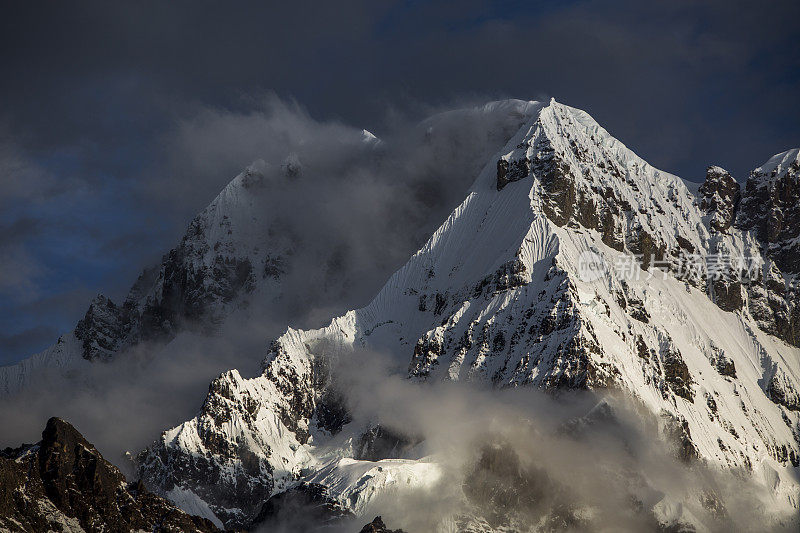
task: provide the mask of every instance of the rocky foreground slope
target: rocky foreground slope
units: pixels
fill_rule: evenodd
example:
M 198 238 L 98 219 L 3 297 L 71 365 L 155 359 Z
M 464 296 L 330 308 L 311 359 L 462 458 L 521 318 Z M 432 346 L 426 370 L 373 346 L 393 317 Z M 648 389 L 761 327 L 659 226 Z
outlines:
M 212 533 L 221 531 L 208 520 L 187 514 L 160 497 L 149 492 L 140 481 L 128 483 L 118 469 L 106 461 L 94 447 L 70 423 L 58 418 L 50 418 L 42 434 L 42 440 L 36 444 L 0 450 L 0 532 L 16 533 L 63 532 L 77 533 L 111 531 L 115 532 Z M 305 510 L 309 506 L 316 511 L 310 517 L 320 524 L 331 523 L 338 519 L 350 519 L 341 527 L 348 527 L 352 522 L 352 515 L 332 502 L 327 502 L 326 488 L 318 485 L 308 490 L 298 489 L 267 501 L 249 530 L 259 531 L 275 526 L 274 518 L 290 510 Z M 402 530 L 388 530 L 379 516 L 363 527 L 362 532 L 402 533 Z M 310 516 L 306 513 L 301 518 L 293 514 L 297 531 L 304 530 Z M 287 506 L 286 499 L 296 500 Z
M 525 387 L 548 391 L 585 390 L 623 395 L 657 423 L 661 437 L 676 444 L 675 453 L 688 464 L 743 472 L 741 479 L 764 489 L 749 500 L 753 515 L 765 516 L 765 528 L 796 527 L 800 496 L 800 370 L 797 244 L 800 240 L 797 194 L 800 181 L 798 149 L 779 154 L 753 172 L 743 191 L 724 169 L 712 166 L 696 197 L 679 178 L 652 167 L 605 131 L 587 113 L 552 101 L 530 104 L 533 114 L 484 168 L 463 202 L 406 265 L 394 274 L 370 304 L 334 319 L 328 327 L 310 331 L 290 329 L 271 344 L 260 376 L 246 379 L 233 369 L 214 381 L 198 416 L 168 431 L 139 457 L 142 476 L 154 489 L 189 508 L 209 509 L 209 518 L 229 527 L 249 523 L 267 498 L 303 482 L 319 483 L 348 511 L 362 515 L 384 495 L 405 487 L 425 491 L 443 482 L 443 456 L 414 454 L 415 443 L 426 438 L 376 430 L 382 420 L 357 420 L 349 408 L 348 390 L 337 382 L 335 369 L 361 350 L 389 354 L 413 382 L 468 381 L 505 389 Z M 643 479 L 644 486 L 627 488 L 653 527 L 715 529 L 726 505 L 707 491 L 682 493 Z M 527 510 L 549 500 L 551 506 L 522 521 L 534 528 L 590 527 L 602 514 L 601 502 L 568 507 L 542 497 L 539 471 L 520 465 L 500 470 L 522 478 L 540 498 L 517 496 Z M 444 530 L 456 521 L 466 530 L 489 530 L 504 523 L 473 504 L 470 518 L 442 517 Z M 377 441 L 384 454 L 364 454 Z M 471 501 L 467 483 L 461 496 L 475 504 L 481 493 Z
M 18 533 L 25 532 L 36 533 L 48 531 L 77 532 L 113 531 L 118 532 L 146 531 L 175 532 L 215 532 L 219 531 L 210 521 L 187 514 L 160 497 L 149 492 L 141 482 L 128 483 L 118 469 L 103 459 L 99 452 L 68 423 L 58 418 L 51 418 L 47 423 L 39 443 L 0 451 L 0 531 Z

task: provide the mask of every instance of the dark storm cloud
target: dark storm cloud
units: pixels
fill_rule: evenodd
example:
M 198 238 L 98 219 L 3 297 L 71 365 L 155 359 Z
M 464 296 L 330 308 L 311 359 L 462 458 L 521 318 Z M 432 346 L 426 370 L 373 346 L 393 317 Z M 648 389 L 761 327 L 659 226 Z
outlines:
M 792 104 L 798 88 L 797 3 L 701 2 L 679 1 L 642 3 L 622 0 L 610 2 L 442 2 L 420 3 L 374 2 L 297 4 L 139 3 L 19 4 L 12 9 L 25 12 L 5 17 L 3 70 L 14 73 L 3 84 L 3 93 L 17 124 L 25 123 L 43 146 L 61 145 L 66 139 L 119 144 L 165 128 L 172 114 L 183 112 L 185 103 L 248 105 L 239 96 L 274 90 L 282 97 L 293 96 L 319 118 L 344 117 L 350 122 L 374 130 L 387 102 L 445 102 L 462 94 L 530 98 L 543 91 L 597 115 L 601 122 L 669 170 L 698 172 L 707 163 L 696 159 L 711 152 L 741 173 L 785 144 L 799 142 L 791 123 L 798 115 Z M 751 161 L 731 144 L 758 138 Z
M 34 278 L 41 272 L 42 267 L 25 248 L 24 244 L 39 232 L 41 224 L 39 220 L 27 217 L 19 217 L 7 223 L 0 219 L 0 296 L 7 297 L 11 295 L 21 296 L 34 289 Z
M 349 3 L 345 6 L 196 3 L 88 3 L 14 6 L 2 34 L 4 71 L 11 73 L 0 86 L 7 108 L 3 114 L 30 145 L 45 150 L 70 146 L 81 154 L 77 170 L 85 176 L 113 170 L 117 177 L 133 175 L 152 157 L 154 138 L 170 128 L 174 118 L 193 114 L 196 103 L 248 110 L 250 96 L 274 90 L 279 96 L 296 98 L 317 118 L 337 117 L 372 130 L 380 130 L 387 104 L 409 108 L 420 102 L 443 104 L 465 94 L 486 97 L 511 96 L 528 99 L 545 92 L 592 113 L 599 121 L 657 165 L 684 175 L 699 176 L 710 158 L 741 175 L 774 152 L 800 143 L 796 131 L 799 58 L 796 21 L 800 10 L 795 2 L 773 2 L 766 9 L 760 3 L 675 1 L 641 3 L 621 0 L 612 2 L 517 2 Z
M 79 286 L 120 296 L 139 270 L 173 245 L 187 222 L 240 168 L 279 150 L 266 147 L 262 118 L 272 112 L 263 95 L 300 103 L 317 122 L 364 127 L 383 137 L 396 131 L 397 121 L 420 119 L 436 109 L 500 97 L 536 98 L 546 94 L 590 112 L 601 124 L 655 166 L 698 180 L 709 163 L 723 165 L 740 177 L 775 153 L 799 145 L 797 97 L 800 93 L 799 3 L 793 2 L 637 2 L 619 0 L 608 2 L 394 2 L 302 3 L 136 2 L 17 3 L 6 9 L 0 23 L 0 132 L 0 203 L 4 225 L 15 224 L 17 219 L 37 219 L 46 230 L 6 257 L 7 272 L 37 274 L 39 280 L 20 284 L 51 296 Z M 6 299 L 0 312 L 0 329 L 17 333 L 35 326 L 15 313 L 17 301 Z M 66 313 L 56 324 L 66 331 L 80 316 Z M 414 190 L 435 189 L 436 184 L 419 183 Z
M 44 339 L 48 339 L 51 341 L 57 337 L 59 332 L 56 329 L 45 326 L 36 326 L 19 333 L 8 335 L 0 335 L 0 365 L 9 364 L 15 362 L 17 358 L 13 355 L 20 353 L 32 353 L 32 347 L 37 346 Z M 9 358 L 5 358 L 5 354 L 8 354 Z
M 21 217 L 8 224 L 4 224 L 0 221 L 0 249 L 4 249 L 24 243 L 29 238 L 37 233 L 41 228 L 41 221 L 37 219 L 28 217 Z

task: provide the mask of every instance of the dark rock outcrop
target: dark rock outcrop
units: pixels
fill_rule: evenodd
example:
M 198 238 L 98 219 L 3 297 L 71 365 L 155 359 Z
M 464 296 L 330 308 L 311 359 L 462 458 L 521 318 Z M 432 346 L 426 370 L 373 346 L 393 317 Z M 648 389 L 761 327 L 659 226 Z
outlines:
M 522 160 L 510 161 L 501 158 L 497 163 L 497 191 L 501 190 L 509 183 L 520 180 L 528 176 L 530 169 L 530 163 L 531 162 L 524 158 Z
M 794 388 L 789 379 L 781 373 L 774 373 L 770 379 L 766 382 L 765 391 L 769 399 L 776 404 L 781 405 L 792 411 L 800 411 L 800 393 Z
M 689 463 L 695 461 L 699 456 L 696 446 L 694 445 L 688 423 L 685 418 L 663 413 L 662 412 L 664 432 L 668 442 L 672 445 L 674 454 L 676 458 L 684 462 Z
M 79 321 L 75 329 L 75 336 L 82 341 L 83 352 L 82 356 L 87 360 L 106 359 L 119 349 L 127 337 L 130 330 L 130 322 L 125 309 L 119 307 L 103 295 L 98 295 L 91 303 L 83 319 Z
M 123 532 L 144 530 L 158 532 L 215 532 L 219 530 L 208 520 L 186 514 L 167 501 L 147 491 L 141 482 L 129 483 L 118 469 L 106 461 L 98 451 L 70 424 L 58 418 L 51 418 L 47 423 L 40 443 L 0 452 L 0 528 L 24 532 L 61 531 L 78 526 L 88 532 L 114 531 Z
M 664 373 L 664 379 L 669 390 L 676 395 L 682 397 L 691 403 L 694 399 L 694 394 L 692 386 L 694 383 L 685 362 L 678 349 L 671 342 L 664 342 L 661 347 L 662 364 Z
M 701 197 L 700 207 L 709 215 L 709 223 L 712 228 L 718 231 L 726 231 L 734 223 L 737 208 L 740 198 L 740 186 L 726 170 L 716 166 L 712 166 L 707 169 L 706 178 L 699 190 Z
M 390 428 L 381 425 L 377 425 L 370 428 L 361 435 L 355 448 L 354 458 L 360 460 L 377 461 L 385 459 L 392 459 L 403 458 L 404 454 L 420 441 L 395 431 Z
M 718 279 L 712 281 L 711 285 L 713 293 L 713 299 L 717 306 L 726 311 L 736 311 L 742 309 L 744 303 L 741 282 L 728 279 Z
M 571 498 L 567 489 L 551 479 L 546 470 L 535 465 L 524 464 L 513 447 L 505 442 L 496 442 L 482 447 L 480 455 L 465 476 L 462 488 L 476 515 L 492 529 L 499 528 L 503 530 L 516 531 L 524 524 L 556 521 L 566 523 L 565 529 L 583 529 L 587 525 L 573 513 L 570 504 Z
M 325 526 L 354 516 L 351 512 L 331 497 L 326 486 L 316 483 L 307 483 L 303 482 L 283 492 L 269 498 L 264 504 L 251 526 L 251 531 L 261 527 L 268 531 L 274 530 L 281 531 L 306 531 L 312 528 Z
M 366 525 L 361 529 L 360 533 L 404 533 L 402 529 L 392 530 L 388 529 L 384 523 L 381 516 L 377 516 L 372 522 Z

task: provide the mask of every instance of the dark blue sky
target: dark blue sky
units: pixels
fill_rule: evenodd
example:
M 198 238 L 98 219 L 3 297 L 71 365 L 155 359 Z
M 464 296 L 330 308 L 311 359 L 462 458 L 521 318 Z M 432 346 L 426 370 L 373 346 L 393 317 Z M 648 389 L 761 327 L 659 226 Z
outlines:
M 50 344 L 81 317 L 91 296 L 101 291 L 120 299 L 141 268 L 156 261 L 176 240 L 187 222 L 248 160 L 234 149 L 218 151 L 213 132 L 196 130 L 209 117 L 248 117 L 269 93 L 299 102 L 317 120 L 335 120 L 381 133 L 400 117 L 415 119 L 434 109 L 504 97 L 537 99 L 550 96 L 591 113 L 607 129 L 655 166 L 697 180 L 709 163 L 724 166 L 740 178 L 774 153 L 800 145 L 800 25 L 800 8 L 796 2 L 669 1 L 665 2 L 482 2 L 450 2 L 275 3 L 219 2 L 28 2 L 7 6 L 0 22 L 0 102 L 0 364 L 12 362 Z

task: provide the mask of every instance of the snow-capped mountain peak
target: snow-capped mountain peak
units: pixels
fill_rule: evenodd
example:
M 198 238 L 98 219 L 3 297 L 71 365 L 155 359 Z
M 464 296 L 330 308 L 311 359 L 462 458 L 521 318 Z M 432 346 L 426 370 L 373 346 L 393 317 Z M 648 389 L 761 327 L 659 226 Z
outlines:
M 169 431 L 141 456 L 142 476 L 167 494 L 176 490 L 200 499 L 228 525 L 243 525 L 259 511 L 256 503 L 321 465 L 314 455 L 332 434 L 355 430 L 326 368 L 358 347 L 391 354 L 396 362 L 408 364 L 408 376 L 416 381 L 467 380 L 503 388 L 527 386 L 546 390 L 579 389 L 622 391 L 659 420 L 685 460 L 700 460 L 719 467 L 744 467 L 770 479 L 770 508 L 793 514 L 798 506 L 798 487 L 792 470 L 800 463 L 800 351 L 777 337 L 790 341 L 798 310 L 791 303 L 791 285 L 778 295 L 774 279 L 787 273 L 746 277 L 739 272 L 712 270 L 712 257 L 754 257 L 765 265 L 773 253 L 752 230 L 724 223 L 740 216 L 738 201 L 728 198 L 728 174 L 712 166 L 698 200 L 678 177 L 652 167 L 604 130 L 586 113 L 551 100 L 548 104 L 531 102 L 524 107 L 531 113 L 510 141 L 487 162 L 465 199 L 414 256 L 390 278 L 370 304 L 336 318 L 324 329 L 305 331 L 291 328 L 271 344 L 262 375 L 248 380 L 232 374 L 215 381 L 200 415 Z M 360 478 L 336 490 L 358 501 L 376 487 Z M 224 449 L 236 443 L 238 453 L 219 452 L 221 442 Z M 749 187 L 741 203 L 747 206 Z
M 794 148 L 775 155 L 762 165 L 754 170 L 752 174 L 758 177 L 760 181 L 767 180 L 779 180 L 793 170 L 796 171 L 800 164 L 800 148 Z

